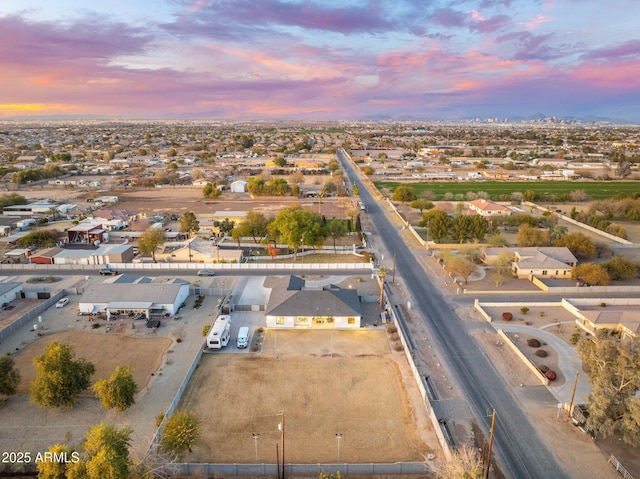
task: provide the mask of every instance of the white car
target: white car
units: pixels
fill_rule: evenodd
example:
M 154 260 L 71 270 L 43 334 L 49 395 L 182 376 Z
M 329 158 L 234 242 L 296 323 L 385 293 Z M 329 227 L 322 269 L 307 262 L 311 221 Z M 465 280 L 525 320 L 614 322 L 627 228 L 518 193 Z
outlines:
M 56 303 L 56 308 L 62 308 L 68 304 L 69 302 L 69 298 L 66 297 L 61 299 Z

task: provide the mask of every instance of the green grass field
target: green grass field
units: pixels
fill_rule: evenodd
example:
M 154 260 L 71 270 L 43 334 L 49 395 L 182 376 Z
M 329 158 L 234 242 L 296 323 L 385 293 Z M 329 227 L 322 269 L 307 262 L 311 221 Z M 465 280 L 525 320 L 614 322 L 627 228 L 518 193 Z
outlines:
M 433 191 L 437 200 L 442 200 L 446 192 L 454 195 L 482 191 L 487 192 L 492 200 L 509 200 L 509 196 L 514 192 L 520 192 L 533 191 L 542 199 L 548 200 L 576 190 L 583 190 L 593 199 L 603 199 L 613 197 L 620 193 L 629 194 L 640 192 L 640 182 L 626 181 L 436 181 L 409 183 L 405 183 L 386 181 L 373 182 L 379 190 L 387 188 L 393 192 L 397 186 L 404 185 L 411 186 L 418 197 L 425 190 Z

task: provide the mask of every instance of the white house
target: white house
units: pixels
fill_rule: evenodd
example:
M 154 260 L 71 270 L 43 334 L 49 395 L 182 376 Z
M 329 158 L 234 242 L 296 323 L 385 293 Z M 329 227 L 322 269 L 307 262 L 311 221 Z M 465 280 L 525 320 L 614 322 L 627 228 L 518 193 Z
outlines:
M 572 278 L 571 270 L 577 265 L 577 260 L 568 248 L 564 247 L 510 247 L 508 248 L 487 248 L 485 251 L 485 262 L 490 263 L 500 254 L 505 252 L 513 255 L 512 272 L 519 278 L 530 278 L 533 276 L 545 278 Z
M 267 327 L 285 329 L 355 329 L 360 327 L 362 315 L 357 289 L 343 289 L 333 285 L 328 286 L 321 289 L 305 289 L 305 280 L 295 276 L 287 276 L 283 278 L 268 278 L 265 282 L 265 287 L 273 288 L 265 312 Z

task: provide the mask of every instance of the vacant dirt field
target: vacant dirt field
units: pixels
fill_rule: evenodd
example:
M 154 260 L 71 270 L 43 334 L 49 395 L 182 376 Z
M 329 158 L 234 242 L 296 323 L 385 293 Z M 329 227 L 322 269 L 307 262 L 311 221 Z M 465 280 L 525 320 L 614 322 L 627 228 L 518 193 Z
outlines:
M 51 334 L 41 338 L 25 347 L 13 357 L 22 377 L 18 395 L 10 398 L 0 412 L 0 451 L 26 451 L 39 452 L 47 450 L 51 445 L 58 443 L 79 444 L 90 427 L 101 422 L 107 422 L 121 427 L 127 424 L 140 431 L 133 434 L 136 441 L 142 433 L 142 443 L 149 443 L 144 439 L 146 426 L 152 419 L 140 414 L 146 407 L 142 397 L 147 393 L 153 371 L 157 371 L 172 341 L 167 338 L 144 339 L 104 334 L 104 326 L 101 333 L 66 332 Z M 136 398 L 137 404 L 123 414 L 105 410 L 89 390 L 83 394 L 78 405 L 73 408 L 41 409 L 29 402 L 28 395 L 29 386 L 35 375 L 35 368 L 32 364 L 32 357 L 44 353 L 44 346 L 54 340 L 73 344 L 76 355 L 92 362 L 97 368 L 93 380 L 105 378 L 119 365 L 131 365 L 134 377 L 141 391 Z
M 278 427 L 283 410 L 285 414 L 285 461 L 297 463 L 336 462 L 338 452 L 336 434 L 341 434 L 340 461 L 367 462 L 421 461 L 430 451 L 440 455 L 434 433 L 422 410 L 416 405 L 417 388 L 407 379 L 408 367 L 403 354 L 390 352 L 384 330 L 361 330 L 357 331 L 268 331 L 262 352 L 253 354 L 213 354 L 204 356 L 183 398 L 181 407 L 195 411 L 204 421 L 203 435 L 192 453 L 182 458 L 191 462 L 226 462 L 249 463 L 255 461 L 255 444 L 251 434 L 260 433 L 258 441 L 259 462 L 276 462 L 276 445 L 282 437 Z
M 169 338 L 144 339 L 115 335 L 96 334 L 76 332 L 65 332 L 45 336 L 25 348 L 14 358 L 16 367 L 21 372 L 21 382 L 19 388 L 19 393 L 28 393 L 31 382 L 35 379 L 36 369 L 32 362 L 33 357 L 43 354 L 46 346 L 55 341 L 72 344 L 76 357 L 86 359 L 94 364 L 96 371 L 92 378 L 93 382 L 106 378 L 112 373 L 116 366 L 130 365 L 135 380 L 140 390 L 144 389 L 151 378 L 151 373 L 159 368 L 163 355 L 172 342 Z

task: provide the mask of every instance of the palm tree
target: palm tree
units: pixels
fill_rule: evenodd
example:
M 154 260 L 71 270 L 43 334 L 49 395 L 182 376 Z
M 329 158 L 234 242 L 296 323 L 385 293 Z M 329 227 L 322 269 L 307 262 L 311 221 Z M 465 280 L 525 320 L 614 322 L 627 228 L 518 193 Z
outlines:
M 380 300 L 379 304 L 381 310 L 383 309 L 384 293 L 385 278 L 388 273 L 388 269 L 384 267 L 380 267 L 377 271 L 377 275 L 379 276 L 381 280 L 380 285 Z

